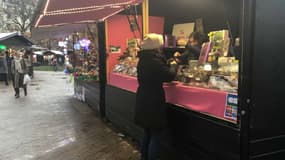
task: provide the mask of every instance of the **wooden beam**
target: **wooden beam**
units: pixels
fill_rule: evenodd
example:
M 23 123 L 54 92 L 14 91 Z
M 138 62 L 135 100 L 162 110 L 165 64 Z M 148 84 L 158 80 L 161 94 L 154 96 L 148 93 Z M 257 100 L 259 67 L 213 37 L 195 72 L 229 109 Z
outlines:
M 143 9 L 143 16 L 142 14 L 143 18 L 143 35 L 145 35 L 149 33 L 149 0 L 143 0 L 142 11 Z

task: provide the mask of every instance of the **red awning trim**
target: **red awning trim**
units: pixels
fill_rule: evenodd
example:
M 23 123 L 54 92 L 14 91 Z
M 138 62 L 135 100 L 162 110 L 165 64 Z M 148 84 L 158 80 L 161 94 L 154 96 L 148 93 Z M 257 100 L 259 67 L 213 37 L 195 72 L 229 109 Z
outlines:
M 75 23 L 92 22 L 97 21 L 104 20 L 109 17 L 122 11 L 126 6 L 131 5 L 135 5 L 139 4 L 142 0 L 87 0 L 83 1 L 77 0 L 69 0 L 72 2 L 69 6 L 63 5 L 62 1 L 51 0 L 47 0 L 43 10 L 42 14 L 39 15 L 37 21 L 36 19 L 35 27 L 46 27 L 56 25 L 62 25 L 71 23 Z M 70 16 L 75 17 L 74 20 L 70 19 Z M 67 7 L 77 6 L 72 8 Z M 57 23 L 56 21 L 52 19 L 57 19 Z M 61 22 L 60 17 L 62 20 Z M 69 19 L 69 21 L 66 20 Z
M 39 28 L 40 27 L 46 27 L 63 25 L 67 24 L 82 23 L 90 23 L 98 21 L 103 21 L 109 17 L 122 11 L 123 9 L 123 8 L 121 9 L 105 9 L 88 12 L 81 13 L 75 14 L 67 14 L 59 15 L 47 16 L 43 16 L 40 22 Z
M 98 5 L 91 6 L 78 8 L 73 8 L 61 10 L 57 10 L 51 11 L 46 12 L 47 15 L 50 15 L 64 13 L 77 13 L 79 11 L 83 11 L 81 10 L 85 11 L 97 9 L 104 9 L 108 7 L 111 8 L 121 8 L 122 6 L 126 6 L 134 3 L 137 0 L 132 0 L 127 2 L 121 3 L 115 3 L 102 5 L 98 6 Z

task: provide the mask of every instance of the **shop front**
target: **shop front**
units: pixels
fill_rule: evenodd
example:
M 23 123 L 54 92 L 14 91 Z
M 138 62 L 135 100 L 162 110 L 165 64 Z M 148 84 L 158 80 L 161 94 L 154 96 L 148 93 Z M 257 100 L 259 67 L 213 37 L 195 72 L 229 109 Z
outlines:
M 74 52 L 68 55 L 68 57 L 70 60 L 70 66 L 74 66 L 70 69 L 68 64 L 66 68 L 66 72 L 70 72 L 74 78 L 74 85 L 75 97 L 85 102 L 98 113 L 100 112 L 100 88 L 99 81 L 100 83 L 99 72 L 99 62 L 98 45 L 98 41 L 96 37 L 92 37 L 92 35 L 97 35 L 97 30 L 96 24 L 91 33 L 90 28 L 86 28 L 85 32 L 81 33 L 76 33 L 72 35 Z
M 164 142 L 164 149 L 170 154 L 166 157 L 176 157 L 179 155 L 187 157 L 191 153 L 195 151 L 194 158 L 206 159 L 215 156 L 219 159 L 239 159 L 240 151 L 239 147 L 238 94 L 239 56 L 236 52 L 231 54 L 229 50 L 235 47 L 234 39 L 240 39 L 239 21 L 240 9 L 231 10 L 230 15 L 227 14 L 227 10 L 240 6 L 239 2 L 229 3 L 225 1 L 217 3 L 211 2 L 204 3 L 207 7 L 202 4 L 194 4 L 197 6 L 192 6 L 194 2 L 170 2 L 164 3 L 149 1 L 150 11 L 149 32 L 163 34 L 166 42 L 163 49 L 164 53 L 167 58 L 173 58 L 176 52 L 184 53 L 187 49 L 185 47 L 189 34 L 195 31 L 203 31 L 209 40 L 203 44 L 199 57 L 196 59 L 187 59 L 188 63 L 179 66 L 176 81 L 164 85 L 168 105 L 169 121 L 169 130 Z M 118 46 L 122 50 L 123 54 L 117 54 L 117 64 L 114 60 L 115 55 L 111 53 L 108 60 L 109 66 L 108 82 L 106 88 L 106 113 L 109 120 L 122 129 L 126 133 L 140 141 L 143 133 L 141 128 L 134 123 L 134 113 L 136 92 L 138 85 L 136 74 L 136 64 L 138 60 L 136 56 L 137 52 L 137 46 L 129 42 L 131 38 L 135 38 L 131 34 L 127 35 L 124 29 L 129 27 L 127 21 L 123 22 L 117 22 L 115 16 L 107 20 L 107 46 Z M 168 8 L 172 6 L 185 9 L 183 10 L 169 12 Z M 160 17 L 163 21 L 161 24 L 158 20 L 151 20 L 152 15 Z M 120 30 L 124 31 L 118 36 L 115 31 L 118 27 L 117 23 L 120 23 Z M 179 19 L 180 12 L 184 12 L 190 15 L 184 15 L 185 19 Z M 209 11 L 208 7 L 214 8 L 218 7 L 219 11 Z M 162 10 L 155 10 L 160 7 Z
M 163 49 L 166 57 L 176 59 L 178 55 L 183 53 L 189 49 L 184 47 L 189 42 L 188 35 L 194 31 L 204 33 L 208 40 L 201 46 L 201 50 L 196 58 L 190 58 L 178 69 L 176 81 L 164 85 L 167 103 L 169 127 L 163 141 L 164 159 L 239 160 L 259 160 L 284 158 L 284 137 L 285 131 L 283 121 L 281 122 L 284 103 L 282 97 L 284 90 L 284 85 L 280 85 L 284 81 L 282 60 L 284 55 L 280 53 L 283 40 L 281 26 L 285 23 L 271 19 L 276 15 L 285 15 L 281 6 L 285 5 L 282 0 L 277 0 L 273 2 L 249 0 L 232 1 L 224 0 L 208 0 L 178 1 L 146 0 L 142 5 L 144 9 L 149 8 L 149 17 L 144 11 L 141 18 L 136 12 L 139 7 L 133 9 L 133 14 L 113 15 L 124 9 L 119 10 L 110 16 L 103 18 L 97 18 L 104 21 L 98 23 L 99 58 L 100 92 L 100 111 L 106 113 L 106 118 L 125 133 L 139 141 L 143 133 L 142 129 L 134 123 L 134 114 L 136 91 L 138 85 L 136 75 L 137 54 L 139 50 L 139 44 L 143 32 L 159 33 L 165 35 L 165 45 Z M 51 23 L 56 24 L 68 23 L 72 18 L 72 16 L 59 22 L 60 16 L 66 17 L 67 13 L 45 12 L 52 15 L 44 16 L 36 25 L 47 26 Z M 87 11 L 87 7 L 82 17 L 73 15 L 73 20 L 77 22 L 86 22 L 90 20 L 85 14 L 89 12 L 96 14 L 100 12 Z M 92 95 L 95 91 L 85 91 L 88 95 Z M 48 21 L 52 16 L 56 16 L 54 20 Z M 85 83 L 85 88 L 91 88 Z M 99 14 L 106 14 L 107 10 Z M 272 79 L 275 79 L 276 83 L 272 83 Z M 111 6 L 112 10 L 118 7 Z
M 39 45 L 49 48 L 49 50 L 42 50 L 34 52 L 37 57 L 36 61 L 40 65 L 47 65 L 56 71 L 58 67 L 64 66 L 64 72 L 67 76 L 67 83 L 74 83 L 74 96 L 78 99 L 85 102 L 99 114 L 100 93 L 99 80 L 99 62 L 98 45 L 97 28 L 96 24 L 71 24 L 64 26 L 53 26 L 46 28 L 33 28 L 32 33 L 32 38 L 37 41 L 38 41 Z
M 105 113 L 105 98 L 106 70 L 105 26 L 104 20 L 124 10 L 127 5 L 136 5 L 141 1 L 133 0 L 107 1 L 102 0 L 94 1 L 86 1 L 82 2 L 76 1 L 70 1 L 67 6 L 64 1 L 59 1 L 51 0 L 43 3 L 39 14 L 34 22 L 34 27 L 32 30 L 34 39 L 40 39 L 43 37 L 47 37 L 51 39 L 61 39 L 61 41 L 57 43 L 67 51 L 66 59 L 70 62 L 66 66 L 65 73 L 71 73 L 74 79 L 74 86 L 75 96 L 79 99 L 89 104 L 96 112 L 100 116 L 104 117 Z M 49 41 L 47 48 L 50 48 L 50 40 Z M 71 45 L 71 50 L 69 49 Z
M 257 48 L 256 44 L 265 50 L 266 46 L 260 46 L 263 42 L 260 33 L 270 26 L 275 26 L 280 23 L 272 20 L 268 26 L 262 23 L 261 15 L 267 18 L 263 21 L 269 20 L 269 15 L 265 15 L 263 2 L 249 1 L 211 1 L 207 0 L 197 1 L 149 1 L 149 15 L 163 18 L 163 31 L 166 43 L 163 49 L 166 58 L 175 58 L 176 51 L 182 53 L 188 48 L 183 48 L 186 44 L 189 33 L 194 31 L 204 33 L 208 39 L 202 46 L 198 58 L 188 59 L 186 64 L 181 65 L 177 73 L 176 81 L 164 85 L 168 110 L 169 125 L 168 132 L 164 139 L 163 146 L 166 159 L 216 159 L 220 160 L 251 159 L 267 159 L 271 157 L 284 157 L 283 147 L 279 146 L 279 142 L 283 141 L 284 127 L 277 129 L 277 117 L 281 119 L 280 114 L 265 107 L 263 101 L 269 106 L 273 106 L 280 111 L 284 109 L 276 106 L 280 102 L 273 98 L 262 98 L 261 83 L 259 83 L 255 76 L 264 77 L 261 72 L 269 73 L 271 64 L 263 64 L 264 70 L 258 70 L 258 64 L 266 61 L 260 57 L 264 52 Z M 137 50 L 130 50 L 130 46 L 119 47 L 122 51 L 116 64 L 110 55 L 109 60 L 108 80 L 106 88 L 106 113 L 109 120 L 127 134 L 141 141 L 143 130 L 134 123 L 134 116 L 136 92 L 138 85 L 136 74 L 136 64 L 138 60 L 133 54 L 137 54 Z M 113 25 L 107 25 L 107 46 L 122 46 L 118 42 L 130 44 L 128 39 L 135 37 L 122 35 L 113 37 Z M 161 33 L 150 30 L 155 27 L 160 23 L 149 22 L 149 33 Z M 270 5 L 267 11 L 276 9 L 281 12 L 277 5 L 280 1 Z M 281 43 L 277 40 L 270 39 L 270 44 L 274 46 Z M 266 88 L 277 94 L 282 90 L 276 88 L 272 89 Z M 267 120 L 275 123 L 274 127 L 264 120 L 261 115 Z M 271 86 L 270 81 L 262 83 Z M 113 38 L 121 40 L 116 43 Z M 268 118 L 266 111 L 270 113 Z M 274 77 L 278 75 L 269 74 Z M 279 115 L 273 119 L 274 115 Z

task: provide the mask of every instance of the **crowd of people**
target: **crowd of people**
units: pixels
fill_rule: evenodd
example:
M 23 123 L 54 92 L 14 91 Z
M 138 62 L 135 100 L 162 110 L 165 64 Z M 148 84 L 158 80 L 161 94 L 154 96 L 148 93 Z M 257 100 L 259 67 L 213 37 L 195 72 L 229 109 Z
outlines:
M 27 84 L 30 79 L 33 75 L 31 71 L 32 71 L 32 63 L 29 57 L 30 56 L 30 52 L 29 51 L 21 52 L 16 52 L 10 53 L 7 51 L 1 51 L 0 56 L 0 75 L 4 81 L 6 86 L 9 86 L 9 81 L 12 81 L 13 86 L 15 93 L 15 98 L 19 98 L 20 96 L 20 88 L 23 88 L 24 92 L 24 95 L 27 96 Z

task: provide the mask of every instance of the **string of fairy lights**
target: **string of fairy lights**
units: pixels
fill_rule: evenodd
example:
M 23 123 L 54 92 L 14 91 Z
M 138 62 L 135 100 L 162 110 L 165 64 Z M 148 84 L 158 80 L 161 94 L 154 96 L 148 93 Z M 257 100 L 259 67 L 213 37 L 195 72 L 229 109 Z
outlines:
M 58 10 L 46 12 L 46 13 L 50 14 L 64 12 L 74 12 L 82 10 L 86 10 L 100 8 L 108 8 L 106 7 L 113 8 L 119 8 L 123 6 L 126 6 L 131 4 L 136 0 L 132 0 L 132 1 L 121 3 L 115 3 L 102 5 L 96 6 L 98 5 L 84 7 L 74 8 L 65 9 L 61 10 Z
M 54 13 L 50 14 L 52 13 L 47 13 L 46 16 L 50 16 L 61 15 L 76 14 L 88 12 L 96 11 L 97 10 L 101 10 L 105 8 L 95 8 L 95 9 L 81 10 L 76 11 L 62 12 Z
M 51 0 L 47 0 L 46 4 L 45 5 L 43 13 L 39 16 L 36 22 L 35 26 L 37 27 L 39 24 L 41 20 L 44 16 L 51 16 L 62 15 L 77 14 L 89 12 L 101 10 L 108 8 L 112 9 L 116 9 L 121 10 L 126 6 L 133 4 L 136 2 L 140 1 L 138 0 L 132 0 L 125 2 L 120 2 L 108 4 L 100 5 L 94 5 L 90 6 L 73 8 L 58 10 L 51 11 L 47 11 Z

